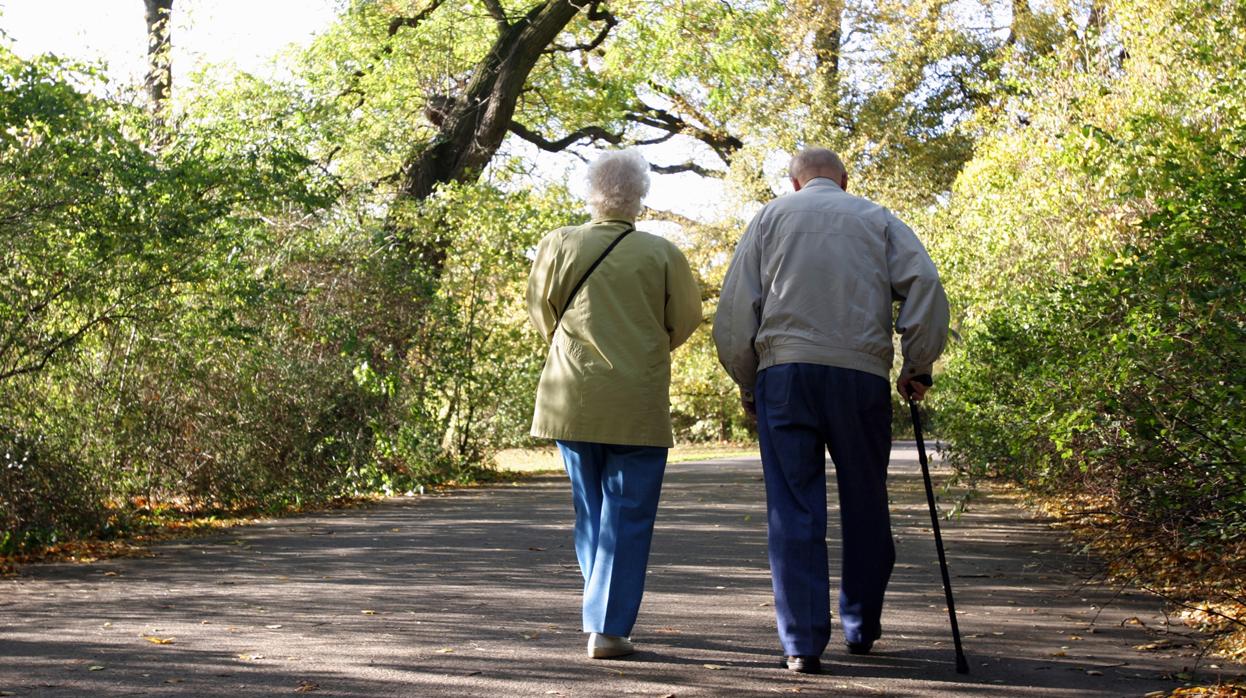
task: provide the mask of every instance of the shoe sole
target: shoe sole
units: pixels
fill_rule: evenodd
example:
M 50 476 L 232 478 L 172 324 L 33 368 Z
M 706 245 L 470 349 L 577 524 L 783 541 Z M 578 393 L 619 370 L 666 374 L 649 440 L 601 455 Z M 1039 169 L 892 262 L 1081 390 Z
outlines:
M 780 666 L 795 673 L 810 674 L 820 674 L 824 673 L 821 663 L 815 665 L 803 664 L 799 665 L 790 663 L 785 659 L 780 661 Z
M 629 648 L 625 649 L 619 648 L 594 648 L 587 653 L 589 657 L 595 659 L 602 659 L 615 658 L 630 655 L 635 652 L 634 648 Z

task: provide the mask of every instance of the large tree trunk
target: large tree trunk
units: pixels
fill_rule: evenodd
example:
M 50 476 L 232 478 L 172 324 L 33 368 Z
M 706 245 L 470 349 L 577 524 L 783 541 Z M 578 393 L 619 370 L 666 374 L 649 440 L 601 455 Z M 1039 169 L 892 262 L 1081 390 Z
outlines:
M 472 80 L 461 95 L 455 95 L 438 105 L 438 134 L 413 149 L 404 162 L 393 206 L 385 227 L 396 243 L 395 274 L 413 284 L 407 292 L 412 303 L 401 323 L 406 326 L 391 342 L 396 358 L 402 357 L 419 331 L 428 301 L 436 291 L 449 251 L 449 242 L 441 236 L 418 233 L 410 217 L 410 206 L 430 196 L 439 184 L 475 181 L 498 150 L 512 122 L 520 94 L 539 59 L 583 7 L 597 8 L 597 3 L 575 4 L 568 0 L 547 0 L 537 3 L 523 16 L 510 23 L 496 3 L 485 0 L 485 4 L 498 23 L 498 37 L 472 72 Z M 403 26 L 413 26 L 420 18 L 409 20 L 398 18 L 391 23 L 391 33 Z
M 823 88 L 827 97 L 838 96 L 840 75 L 840 62 L 844 5 L 843 0 L 813 2 L 815 12 L 814 47 L 816 61 Z
M 1014 45 L 1022 40 L 1022 35 L 1026 29 L 1032 15 L 1029 5 L 1028 0 L 1012 0 L 1011 4 L 1012 14 L 1009 30 L 1005 45 Z
M 499 147 L 510 125 L 520 93 L 542 53 L 581 9 L 568 0 L 548 0 L 535 6 L 520 20 L 501 29 L 497 39 L 473 72 L 473 78 L 464 95 L 456 97 L 445 111 L 439 132 L 432 140 L 417 147 L 409 156 L 404 165 L 398 196 L 399 200 L 419 200 L 427 197 L 439 183 L 474 181 Z
M 173 0 L 144 0 L 146 13 L 148 70 L 145 80 L 150 110 L 158 116 L 163 113 L 170 93 L 172 84 L 171 59 L 170 22 Z

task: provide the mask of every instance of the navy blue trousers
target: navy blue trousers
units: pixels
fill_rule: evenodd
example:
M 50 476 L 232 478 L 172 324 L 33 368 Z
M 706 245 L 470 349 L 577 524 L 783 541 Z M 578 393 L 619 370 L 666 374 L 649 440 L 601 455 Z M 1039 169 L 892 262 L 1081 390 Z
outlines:
M 637 617 L 643 594 L 648 559 L 668 449 L 663 447 L 631 446 L 560 440 L 558 444 L 571 484 L 576 517 L 575 532 L 575 549 L 584 580 L 582 612 L 583 631 L 629 637 Z
M 762 462 L 767 495 L 769 554 L 780 640 L 786 655 L 820 656 L 830 639 L 829 574 L 826 540 L 827 504 L 825 456 L 828 448 L 835 468 L 841 515 L 842 549 L 839 613 L 845 643 L 870 642 L 881 636 L 880 619 L 885 591 L 896 557 L 891 535 L 886 480 L 890 449 L 891 406 L 888 380 L 872 374 L 844 368 L 810 364 L 781 364 L 761 371 L 755 390 Z

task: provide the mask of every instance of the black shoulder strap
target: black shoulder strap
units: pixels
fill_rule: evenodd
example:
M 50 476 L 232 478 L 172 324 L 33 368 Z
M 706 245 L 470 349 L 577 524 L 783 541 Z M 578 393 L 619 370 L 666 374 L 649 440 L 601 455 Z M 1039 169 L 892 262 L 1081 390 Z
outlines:
M 555 324 L 555 330 L 560 323 L 562 318 L 570 307 L 576 295 L 587 279 L 598 266 L 619 243 L 629 234 L 635 230 L 633 226 L 629 224 L 627 228 L 617 237 L 611 242 L 580 278 L 571 291 Z

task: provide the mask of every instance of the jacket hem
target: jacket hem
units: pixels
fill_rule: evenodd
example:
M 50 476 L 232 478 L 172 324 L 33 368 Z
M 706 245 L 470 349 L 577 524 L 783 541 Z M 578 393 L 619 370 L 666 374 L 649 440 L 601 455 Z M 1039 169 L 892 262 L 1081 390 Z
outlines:
M 630 436 L 625 436 L 615 433 L 602 431 L 582 430 L 548 429 L 534 424 L 530 432 L 531 437 L 568 441 L 579 441 L 628 446 L 644 446 L 673 448 L 674 444 L 673 437 L 669 433 L 664 437 L 652 434 L 645 434 Z
M 809 345 L 784 344 L 779 346 L 771 346 L 759 359 L 758 372 L 774 365 L 794 363 L 807 363 L 832 366 L 867 372 L 889 380 L 891 366 L 889 361 L 877 356 L 851 350 Z

